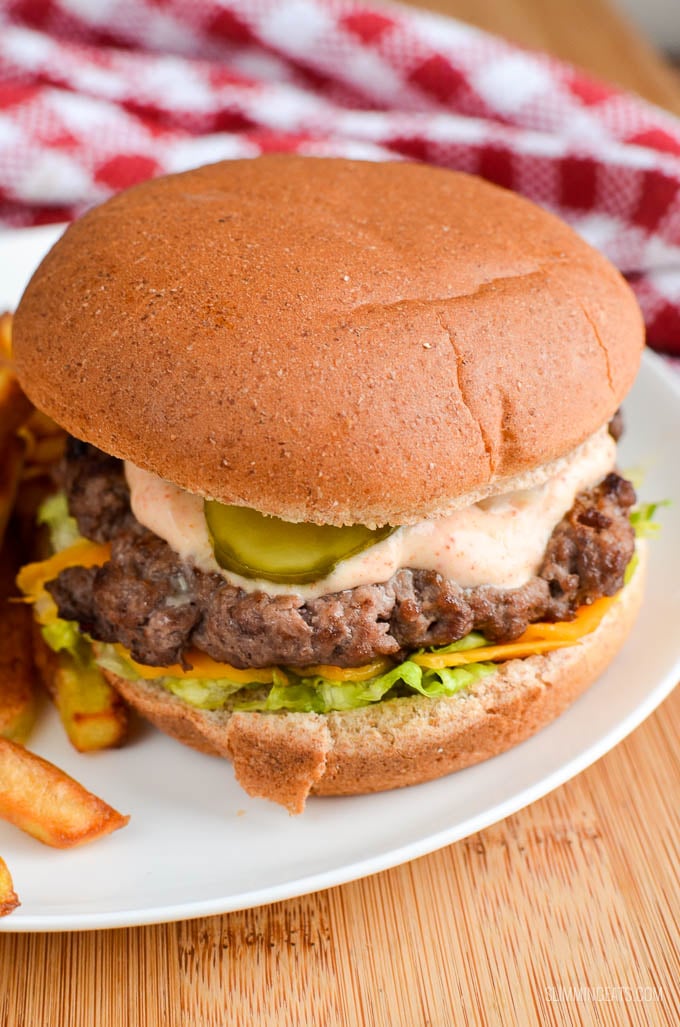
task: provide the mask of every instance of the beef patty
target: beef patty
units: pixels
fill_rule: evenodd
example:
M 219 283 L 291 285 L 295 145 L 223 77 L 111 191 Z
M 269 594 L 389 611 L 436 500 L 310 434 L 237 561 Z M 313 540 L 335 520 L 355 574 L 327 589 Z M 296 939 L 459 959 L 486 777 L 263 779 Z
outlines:
M 403 569 L 383 584 L 365 585 L 307 601 L 296 595 L 271 596 L 261 591 L 249 593 L 226 582 L 219 573 L 203 573 L 178 557 L 164 541 L 138 523 L 132 514 L 122 462 L 74 439 L 70 442 L 62 474 L 70 510 L 86 538 L 112 542 L 111 559 L 101 567 L 69 567 L 47 586 L 63 618 L 77 621 L 94 640 L 123 643 L 138 662 L 160 666 L 179 662 L 188 667 L 188 652 L 195 647 L 219 661 L 241 668 L 285 664 L 301 666 L 320 663 L 349 667 L 363 664 L 378 656 L 401 657 L 414 648 L 448 644 L 476 628 L 492 641 L 509 641 L 519 636 L 533 620 L 570 620 L 579 606 L 616 593 L 623 585 L 624 573 L 634 551 L 634 534 L 627 515 L 636 498 L 632 484 L 611 472 L 600 484 L 578 495 L 573 506 L 553 531 L 538 573 L 518 589 L 502 589 L 492 586 L 464 588 L 433 571 Z

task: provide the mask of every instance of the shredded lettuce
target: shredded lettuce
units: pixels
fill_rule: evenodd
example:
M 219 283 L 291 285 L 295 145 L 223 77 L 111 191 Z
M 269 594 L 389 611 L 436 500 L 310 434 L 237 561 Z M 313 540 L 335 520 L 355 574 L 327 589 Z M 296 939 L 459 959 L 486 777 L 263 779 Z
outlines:
M 227 700 L 238 691 L 254 687 L 259 688 L 264 687 L 260 685 L 251 686 L 231 681 L 226 678 L 215 679 L 181 678 L 168 676 L 153 680 L 191 705 L 208 710 L 216 710 L 224 707 Z M 130 663 L 116 649 L 113 645 L 98 643 L 96 650 L 96 660 L 100 667 L 104 668 L 129 681 L 139 680 L 139 676 Z
M 381 701 L 393 690 L 399 688 L 402 693 L 418 693 L 429 697 L 452 696 L 477 680 L 495 671 L 495 665 L 490 663 L 475 663 L 463 667 L 435 670 L 423 668 L 410 661 L 406 661 L 387 672 L 362 682 L 343 682 L 331 681 L 319 675 L 305 678 L 274 669 L 274 684 L 267 686 L 259 684 L 245 685 L 226 679 L 159 678 L 154 681 L 191 705 L 207 710 L 218 710 L 228 705 L 231 710 L 312 712 L 324 713 L 354 709 Z M 98 645 L 96 658 L 99 665 L 129 680 L 135 680 L 137 676 L 129 664 L 112 645 Z
M 425 650 L 420 650 L 432 653 L 438 653 L 445 654 L 466 651 L 490 645 L 489 641 L 479 632 L 472 631 L 460 639 L 447 645 L 439 647 L 430 647 Z
M 43 637 L 48 646 L 56 652 L 65 652 L 71 656 L 79 666 L 85 667 L 92 664 L 93 660 L 92 647 L 86 636 L 82 633 L 77 622 L 57 619 L 41 627 Z
M 38 510 L 37 517 L 38 523 L 46 525 L 49 532 L 51 545 L 54 552 L 59 552 L 82 539 L 76 520 L 68 513 L 67 499 L 64 492 L 59 492 L 45 499 Z
M 399 696 L 417 694 L 433 698 L 453 696 L 498 669 L 494 663 L 478 662 L 459 667 L 438 669 L 426 668 L 407 660 L 384 673 L 362 682 L 349 681 L 345 682 L 332 681 L 320 675 L 305 677 L 274 668 L 272 686 L 255 683 L 246 685 L 225 678 L 211 679 L 180 678 L 168 676 L 158 678 L 153 681 L 192 706 L 205 710 L 223 709 L 272 712 L 281 711 L 325 713 L 355 709 Z M 113 645 L 98 643 L 94 653 L 91 641 L 79 628 L 78 623 L 57 619 L 42 628 L 44 639 L 53 650 L 69 652 L 83 668 L 96 662 L 99 666 L 131 681 L 140 679 L 133 667 Z M 482 634 L 471 633 L 452 645 L 427 650 L 434 652 L 450 652 L 481 648 L 480 656 L 488 643 Z
M 494 672 L 497 668 L 491 663 L 470 664 L 465 667 L 437 670 L 425 669 L 410 661 L 406 661 L 383 674 L 362 682 L 334 682 L 319 676 L 302 679 L 291 685 L 287 678 L 275 672 L 274 683 L 265 699 L 258 699 L 236 703 L 234 708 L 246 710 L 313 712 L 322 713 L 355 709 L 381 701 L 394 689 L 402 685 L 401 694 L 413 692 L 430 697 L 453 696 L 477 680 Z
M 96 658 L 99 665 L 126 680 L 133 681 L 139 679 L 139 675 L 136 674 L 131 664 L 122 657 L 112 645 L 108 644 L 98 643 Z
M 654 520 L 657 510 L 663 507 L 670 506 L 670 500 L 663 501 L 651 502 L 638 505 L 630 514 L 630 521 L 634 529 L 636 537 L 643 538 L 651 537 L 659 533 L 661 525 Z
M 653 519 L 659 508 L 671 505 L 669 500 L 660 501 L 641 504 L 635 507 L 629 516 L 636 538 L 644 539 L 657 535 L 661 529 L 661 525 Z M 628 584 L 632 578 L 639 564 L 639 555 L 635 551 L 626 569 L 624 576 L 624 585 Z
M 226 680 L 182 679 L 169 677 L 162 679 L 163 686 L 176 696 L 191 705 L 204 710 L 216 710 L 223 709 L 228 699 L 236 693 L 244 689 L 244 685 Z M 241 708 L 237 706 L 233 708 Z
M 95 664 L 91 641 L 81 630 L 77 621 L 70 621 L 51 615 L 56 608 L 52 598 L 45 595 L 39 598 L 34 607 L 40 624 L 40 612 L 43 608 L 50 614 L 48 622 L 41 624 L 41 633 L 48 646 L 55 652 L 64 652 L 72 657 L 78 666 L 84 671 L 93 668 Z M 48 527 L 52 552 L 58 552 L 84 539 L 80 534 L 76 520 L 69 514 L 65 492 L 59 492 L 48 497 L 43 501 L 37 512 L 37 522 Z

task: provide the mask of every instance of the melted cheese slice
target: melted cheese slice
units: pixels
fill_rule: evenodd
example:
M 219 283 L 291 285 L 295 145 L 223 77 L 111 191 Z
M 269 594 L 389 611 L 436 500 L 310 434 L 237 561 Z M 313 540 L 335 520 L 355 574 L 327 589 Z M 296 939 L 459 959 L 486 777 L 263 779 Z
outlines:
M 527 657 L 574 645 L 597 628 L 611 606 L 616 601 L 616 597 L 603 597 L 590 605 L 580 607 L 573 621 L 552 623 L 542 622 L 531 624 L 521 636 L 512 642 L 498 645 L 491 645 L 459 652 L 443 653 L 420 653 L 411 657 L 412 661 L 426 668 L 437 669 L 449 668 L 477 662 L 496 662 Z
M 272 684 L 274 668 L 259 668 L 239 669 L 228 664 L 218 662 L 199 650 L 193 649 L 186 653 L 187 669 L 178 664 L 162 667 L 146 665 L 136 662 L 124 646 L 116 644 L 115 649 L 124 660 L 128 663 L 139 677 L 145 680 L 151 680 L 167 677 L 190 679 L 225 679 L 237 683 L 248 684 L 255 683 Z
M 99 544 L 86 540 L 82 540 L 42 561 L 28 564 L 22 567 L 17 577 L 17 585 L 24 594 L 25 601 L 34 603 L 46 596 L 45 585 L 56 578 L 60 572 L 69 567 L 79 566 L 87 568 L 102 565 L 110 559 L 111 548 L 110 544 Z

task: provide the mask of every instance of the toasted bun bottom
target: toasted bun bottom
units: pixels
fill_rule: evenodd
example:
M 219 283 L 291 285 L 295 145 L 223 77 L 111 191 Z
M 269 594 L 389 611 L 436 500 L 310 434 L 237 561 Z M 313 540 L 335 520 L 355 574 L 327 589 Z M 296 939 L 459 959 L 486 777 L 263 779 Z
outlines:
M 525 740 L 564 711 L 606 668 L 625 640 L 641 604 L 644 581 L 644 549 L 639 547 L 639 564 L 630 582 L 626 585 L 596 630 L 572 647 L 500 664 L 496 673 L 480 680 L 465 692 L 450 698 L 402 698 L 350 711 L 325 714 L 203 711 L 187 704 L 156 683 L 145 681 L 129 682 L 105 670 L 105 676 L 129 704 L 166 733 L 203 752 L 227 757 L 233 762 L 237 779 L 249 795 L 268 798 L 285 806 L 292 813 L 302 813 L 308 795 L 349 795 L 381 791 L 432 780 L 492 757 Z

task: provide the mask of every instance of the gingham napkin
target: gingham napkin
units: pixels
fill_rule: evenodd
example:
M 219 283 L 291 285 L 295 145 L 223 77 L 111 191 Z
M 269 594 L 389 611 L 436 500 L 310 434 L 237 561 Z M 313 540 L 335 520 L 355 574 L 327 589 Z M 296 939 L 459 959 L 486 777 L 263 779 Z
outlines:
M 373 159 L 406 157 L 473 172 L 518 191 L 560 214 L 615 262 L 628 277 L 643 308 L 652 345 L 680 355 L 680 120 L 545 55 L 530 53 L 456 21 L 396 6 L 374 6 L 341 0 L 0 0 L 0 225 L 17 226 L 67 219 L 113 192 L 150 176 L 228 157 L 247 157 L 274 150 Z

